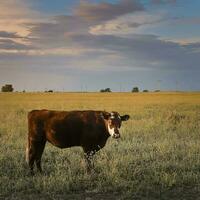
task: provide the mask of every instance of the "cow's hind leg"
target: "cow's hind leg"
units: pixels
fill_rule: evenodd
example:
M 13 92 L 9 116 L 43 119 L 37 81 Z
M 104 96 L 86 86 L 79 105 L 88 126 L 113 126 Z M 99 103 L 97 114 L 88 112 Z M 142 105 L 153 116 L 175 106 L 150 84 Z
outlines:
M 41 166 L 41 158 L 45 145 L 46 141 L 37 141 L 33 139 L 29 139 L 29 142 L 27 150 L 27 159 L 30 170 L 32 175 L 34 174 L 33 170 L 34 166 L 34 162 L 36 162 L 37 169 L 41 172 L 42 171 Z
M 40 141 L 42 142 L 38 142 L 37 146 L 35 159 L 37 168 L 39 172 L 42 172 L 41 163 L 41 159 L 45 146 L 46 141 Z
M 33 169 L 34 167 L 34 163 L 36 156 L 36 146 L 35 141 L 30 138 L 28 139 L 28 143 L 26 151 L 26 160 L 29 166 L 31 175 L 34 175 Z

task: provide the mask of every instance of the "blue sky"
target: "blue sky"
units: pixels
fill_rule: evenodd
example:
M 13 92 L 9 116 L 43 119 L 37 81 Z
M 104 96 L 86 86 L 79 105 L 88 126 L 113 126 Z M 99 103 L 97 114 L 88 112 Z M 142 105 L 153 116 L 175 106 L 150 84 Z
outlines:
M 31 6 L 35 9 L 40 10 L 38 11 L 43 12 L 55 15 L 56 14 L 65 14 L 70 12 L 72 7 L 79 3 L 79 1 L 73 0 L 62 0 L 56 1 L 42 0 L 38 0 L 32 1 L 34 0 L 29 0 L 31 4 Z
M 114 91 L 130 91 L 134 86 L 138 86 L 141 90 L 145 89 L 152 90 L 158 89 L 165 90 L 200 90 L 200 25 L 200 0 L 117 0 L 104 1 L 98 0 L 94 1 L 86 0 L 60 0 L 56 1 L 42 0 L 8 0 L 0 3 L 1 18 L 0 23 L 0 86 L 11 82 L 16 90 L 42 91 L 48 89 L 74 91 L 86 90 L 91 91 L 97 91 L 108 86 Z

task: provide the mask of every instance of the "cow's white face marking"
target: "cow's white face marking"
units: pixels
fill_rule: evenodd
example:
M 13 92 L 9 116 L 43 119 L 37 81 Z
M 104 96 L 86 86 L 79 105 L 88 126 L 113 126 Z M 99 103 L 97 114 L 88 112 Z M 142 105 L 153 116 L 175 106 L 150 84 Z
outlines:
M 108 131 L 111 136 L 111 137 L 115 138 L 119 138 L 120 136 L 119 132 L 119 128 L 114 128 L 116 127 L 110 128 L 110 126 L 108 123 Z
M 115 116 L 115 113 L 111 112 L 110 115 L 111 113 L 111 117 L 109 118 L 113 119 L 117 118 L 121 120 L 121 119 L 120 115 Z
M 116 118 L 115 117 L 113 112 L 110 113 L 111 115 L 110 119 L 111 118 L 112 119 Z
M 114 128 L 110 128 L 110 125 L 108 123 L 108 129 L 109 133 L 113 138 L 114 133 L 115 135 Z

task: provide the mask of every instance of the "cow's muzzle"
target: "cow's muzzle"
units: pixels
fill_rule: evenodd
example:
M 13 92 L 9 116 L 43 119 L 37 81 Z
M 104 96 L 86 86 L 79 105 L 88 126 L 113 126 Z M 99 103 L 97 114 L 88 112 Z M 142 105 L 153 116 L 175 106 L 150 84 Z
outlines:
M 110 128 L 109 124 L 108 126 L 108 131 L 111 136 L 111 137 L 116 139 L 120 138 L 120 134 L 118 128 L 114 127 L 115 128 Z
M 113 138 L 115 139 L 119 139 L 120 138 L 120 134 L 113 134 Z
M 118 130 L 115 130 L 113 136 L 114 139 L 116 139 L 120 138 L 120 134 Z

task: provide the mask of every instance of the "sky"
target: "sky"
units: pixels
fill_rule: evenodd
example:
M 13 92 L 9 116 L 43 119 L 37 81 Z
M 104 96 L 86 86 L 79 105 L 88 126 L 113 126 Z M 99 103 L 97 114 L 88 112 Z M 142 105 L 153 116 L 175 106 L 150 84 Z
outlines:
M 200 0 L 103 0 L 59 0 L 55 1 L 45 0 L 0 0 L 0 86 L 7 84 L 13 84 L 15 90 L 38 91 L 50 90 L 61 91 L 98 91 L 103 88 L 109 87 L 113 91 L 128 91 L 137 86 L 141 90 L 175 90 L 196 91 L 200 89 Z

